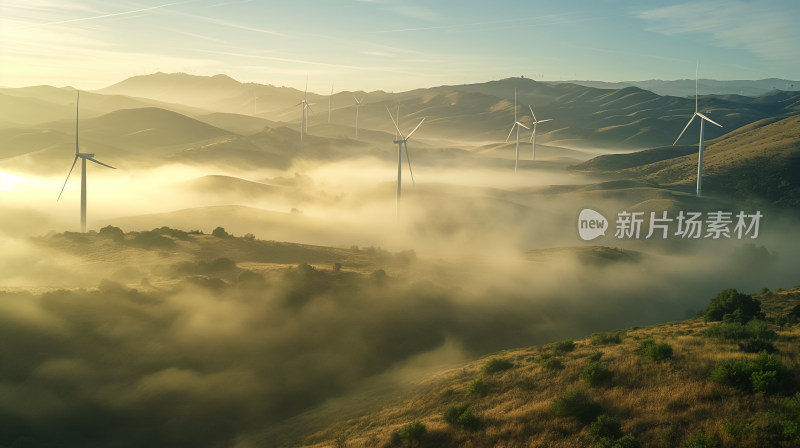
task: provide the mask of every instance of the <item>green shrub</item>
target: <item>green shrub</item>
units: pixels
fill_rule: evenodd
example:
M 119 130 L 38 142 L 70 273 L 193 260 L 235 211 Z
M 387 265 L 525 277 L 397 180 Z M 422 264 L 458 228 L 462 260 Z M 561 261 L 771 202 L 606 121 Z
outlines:
M 550 358 L 546 358 L 542 363 L 543 368 L 547 370 L 560 370 L 564 368 L 563 362 L 558 358 L 552 357 Z
M 653 339 L 646 339 L 641 342 L 639 348 L 634 352 L 640 355 L 651 359 L 655 361 L 661 361 L 672 357 L 673 353 L 672 347 L 667 343 L 663 343 L 657 344 Z
M 790 379 L 790 374 L 775 356 L 762 351 L 756 360 L 743 359 L 726 361 L 720 364 L 711 372 L 710 379 L 716 382 L 738 388 L 745 391 L 771 393 L 787 387 Z
M 562 396 L 556 399 L 549 408 L 551 413 L 556 416 L 565 417 L 573 417 L 584 423 L 590 422 L 599 416 L 603 412 L 602 408 L 598 403 L 591 399 L 585 391 L 578 389 L 573 389 L 568 391 Z
M 485 379 L 481 378 L 477 378 L 470 384 L 467 390 L 469 394 L 473 395 L 477 395 L 484 396 L 489 393 L 490 389 L 490 385 Z
M 612 442 L 619 438 L 623 435 L 621 428 L 621 424 L 619 420 L 606 414 L 602 414 L 589 426 L 588 433 L 588 437 L 590 441 L 596 444 L 606 446 L 610 446 Z
M 759 353 L 763 351 L 770 353 L 776 353 L 777 349 L 771 341 L 755 338 L 751 338 L 744 342 L 739 344 L 739 348 L 743 351 L 749 353 Z
M 487 374 L 491 374 L 507 370 L 514 366 L 513 362 L 509 359 L 505 358 L 493 358 L 484 365 L 482 369 L 483 373 Z
M 793 397 L 787 398 L 784 402 L 780 424 L 783 430 L 783 437 L 790 441 L 800 442 L 800 393 L 796 393 Z
M 713 325 L 701 333 L 705 337 L 731 340 L 752 339 L 758 339 L 768 341 L 776 339 L 777 335 L 765 321 L 761 320 L 750 320 L 747 324 L 735 323 L 728 323 Z
M 593 345 L 600 345 L 617 344 L 621 343 L 625 335 L 625 330 L 618 330 L 616 331 L 607 332 L 601 333 L 595 333 L 589 336 L 592 344 Z
M 687 448 L 715 448 L 720 446 L 720 441 L 718 437 L 714 435 L 710 435 L 706 434 L 703 430 L 698 430 L 687 439 L 684 445 Z
M 763 319 L 765 316 L 761 309 L 761 302 L 749 295 L 739 292 L 735 289 L 728 289 L 721 292 L 711 300 L 708 306 L 704 311 L 704 318 L 708 321 L 719 321 L 745 323 L 753 319 Z
M 603 364 L 598 362 L 589 362 L 582 370 L 580 374 L 580 378 L 586 381 L 591 386 L 596 387 L 606 383 L 611 379 L 612 375 L 611 371 Z
M 415 446 L 420 446 L 422 439 L 427 431 L 426 426 L 417 420 L 416 422 L 410 423 L 401 428 L 397 433 L 397 438 L 401 441 L 405 442 L 409 448 L 413 448 Z
M 480 425 L 480 420 L 473 412 L 469 404 L 463 404 L 459 406 L 452 406 L 447 409 L 444 414 L 444 421 L 454 427 L 462 428 L 468 430 L 476 430 Z
M 573 340 L 565 340 L 554 343 L 551 347 L 551 350 L 554 355 L 562 355 L 570 352 L 575 349 L 575 344 Z
M 634 435 L 630 433 L 627 433 L 620 438 L 611 445 L 611 448 L 639 448 L 640 446 Z

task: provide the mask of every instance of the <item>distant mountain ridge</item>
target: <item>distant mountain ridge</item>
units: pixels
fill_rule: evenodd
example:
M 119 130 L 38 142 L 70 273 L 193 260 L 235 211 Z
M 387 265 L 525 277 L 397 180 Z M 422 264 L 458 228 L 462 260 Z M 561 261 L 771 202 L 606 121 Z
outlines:
M 776 90 L 791 91 L 800 91 L 800 81 L 795 81 L 776 78 L 769 78 L 758 80 L 723 80 L 699 79 L 699 90 L 701 94 L 757 96 Z M 654 92 L 659 95 L 683 97 L 695 95 L 695 79 L 683 79 L 681 80 L 655 80 L 612 82 L 581 80 L 562 81 L 566 83 L 570 83 L 590 87 L 606 89 L 622 89 L 628 87 L 636 87 Z

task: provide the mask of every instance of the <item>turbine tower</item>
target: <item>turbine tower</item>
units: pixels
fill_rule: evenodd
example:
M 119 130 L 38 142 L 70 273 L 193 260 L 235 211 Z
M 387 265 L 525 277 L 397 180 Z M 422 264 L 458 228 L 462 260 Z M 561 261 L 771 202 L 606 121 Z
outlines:
M 93 153 L 82 153 L 79 151 L 78 124 L 79 90 L 76 103 L 76 138 L 75 157 L 64 184 L 57 200 L 58 201 L 63 193 L 64 190 L 72 171 L 79 157 L 82 162 L 81 195 L 81 233 L 86 233 L 86 228 L 87 193 L 87 182 L 86 161 L 88 160 L 98 164 L 115 170 L 116 168 L 96 160 Z
M 304 133 L 307 134 L 307 113 L 311 108 L 312 103 L 308 103 L 307 98 L 307 90 L 308 78 L 307 76 L 306 85 L 302 101 L 301 101 L 294 106 L 301 106 L 301 121 L 300 130 L 301 144 L 304 139 Z
M 358 137 L 358 125 L 359 109 L 362 105 L 364 97 L 363 95 L 361 99 L 356 98 L 354 94 L 353 97 L 355 101 L 356 113 L 355 132 L 355 136 Z
M 706 121 L 720 127 L 723 126 L 715 122 L 701 113 L 698 112 L 698 79 L 699 63 L 696 69 L 696 84 L 695 107 L 695 111 L 679 136 L 673 144 L 674 147 L 681 137 L 689 127 L 696 116 L 700 118 L 700 133 L 698 149 L 698 160 L 697 177 L 696 196 L 701 198 L 702 177 L 702 173 L 704 134 L 704 122 Z
M 419 123 L 408 135 L 404 136 L 403 135 L 398 125 L 387 106 L 386 109 L 389 116 L 396 129 L 398 137 L 392 142 L 398 145 L 397 185 L 396 188 L 396 213 L 399 218 L 399 208 L 401 193 L 402 167 L 402 152 L 404 145 L 405 147 L 406 157 L 412 181 L 414 183 L 413 171 L 411 167 L 410 158 L 407 146 L 407 142 L 413 134 L 421 125 L 425 119 L 424 117 Z
M 516 128 L 516 138 L 515 161 L 515 166 L 514 168 L 516 173 L 518 167 L 519 153 L 519 128 L 522 127 L 529 129 L 531 129 L 521 123 L 517 120 L 516 97 L 516 88 L 514 94 L 514 123 L 507 137 L 506 141 L 507 143 L 511 135 Z
M 532 160 L 535 160 L 535 146 L 536 134 L 537 124 L 549 121 L 552 121 L 552 119 L 537 120 L 530 104 L 529 103 L 529 108 L 531 112 L 532 118 L 532 133 L 531 140 L 532 146 Z

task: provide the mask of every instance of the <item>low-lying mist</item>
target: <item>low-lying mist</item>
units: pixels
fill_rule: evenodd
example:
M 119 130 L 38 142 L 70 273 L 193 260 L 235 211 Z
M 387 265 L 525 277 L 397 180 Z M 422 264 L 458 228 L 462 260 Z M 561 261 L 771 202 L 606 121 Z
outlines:
M 612 214 L 652 198 L 647 188 L 589 193 L 547 185 L 578 185 L 597 181 L 558 170 L 488 170 L 459 171 L 434 164 L 420 164 L 412 186 L 406 170 L 399 217 L 394 202 L 396 165 L 367 158 L 337 165 L 299 164 L 288 171 L 222 172 L 200 167 L 166 167 L 144 172 L 89 172 L 89 228 L 115 224 L 130 232 L 164 226 L 208 232 L 220 225 L 238 237 L 250 232 L 258 239 L 356 248 L 336 259 L 339 266 L 280 261 L 270 264 L 244 250 L 231 257 L 237 268 L 193 272 L 174 268 L 180 263 L 211 262 L 232 246 L 231 240 L 192 235 L 187 241 L 203 248 L 195 253 L 180 251 L 182 240 L 173 248 L 142 249 L 88 235 L 87 244 L 45 233 L 78 229 L 79 179 L 73 176 L 61 202 L 54 202 L 63 180 L 17 175 L 3 183 L 1 210 L 10 218 L 0 225 L 0 335 L 0 445 L 85 447 L 272 446 L 270 428 L 333 397 L 355 394 L 369 381 L 413 361 L 415 376 L 445 364 L 508 348 L 538 344 L 600 331 L 694 316 L 716 292 L 731 287 L 750 292 L 800 283 L 796 270 L 800 260 L 795 217 L 765 210 L 759 239 L 619 240 L 610 233 L 590 244 L 579 240 L 576 221 L 580 209 L 590 207 Z M 377 263 L 367 272 L 356 272 L 354 258 L 367 256 L 364 245 L 417 253 L 401 266 Z M 113 274 L 127 269 L 132 273 L 123 279 Z M 447 361 L 428 355 L 449 352 Z

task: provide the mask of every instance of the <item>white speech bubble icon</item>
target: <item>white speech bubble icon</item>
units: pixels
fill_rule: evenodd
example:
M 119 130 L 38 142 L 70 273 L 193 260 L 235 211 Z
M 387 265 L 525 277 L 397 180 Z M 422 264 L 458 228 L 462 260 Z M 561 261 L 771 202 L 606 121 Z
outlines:
M 580 213 L 578 219 L 578 229 L 580 237 L 585 241 L 590 241 L 600 236 L 604 236 L 605 232 L 608 227 L 608 220 L 600 213 L 591 209 L 583 209 Z

